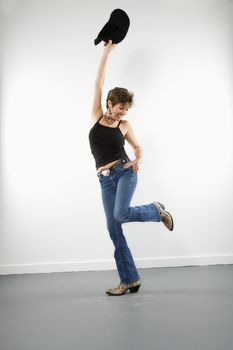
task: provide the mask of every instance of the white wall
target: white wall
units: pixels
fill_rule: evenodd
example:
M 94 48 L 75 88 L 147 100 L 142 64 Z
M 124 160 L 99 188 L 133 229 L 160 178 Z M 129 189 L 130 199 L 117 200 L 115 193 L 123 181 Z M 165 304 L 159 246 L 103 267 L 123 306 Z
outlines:
M 43 0 L 1 0 L 1 223 L 0 246 L 0 274 L 12 273 L 90 270 L 115 268 L 112 243 L 108 236 L 95 167 L 88 143 L 89 121 L 94 81 L 104 44 L 94 45 L 94 40 L 100 30 L 107 21 L 113 8 L 122 8 L 128 13 L 131 23 L 127 36 L 112 52 L 108 64 L 104 89 L 103 104 L 108 90 L 116 86 L 126 87 L 135 93 L 135 106 L 127 115 L 143 148 L 144 153 L 140 168 L 138 185 L 131 205 L 145 204 L 157 199 L 165 204 L 174 217 L 175 229 L 171 233 L 160 223 L 128 223 L 123 226 L 126 237 L 138 267 L 169 266 L 228 263 L 233 263 L 233 191 L 232 180 L 233 176 L 232 31 L 233 3 L 229 0 L 158 0 L 138 2 L 127 0 L 122 1 L 106 0 L 101 1 Z M 127 150 L 133 158 L 132 150 L 127 146 Z

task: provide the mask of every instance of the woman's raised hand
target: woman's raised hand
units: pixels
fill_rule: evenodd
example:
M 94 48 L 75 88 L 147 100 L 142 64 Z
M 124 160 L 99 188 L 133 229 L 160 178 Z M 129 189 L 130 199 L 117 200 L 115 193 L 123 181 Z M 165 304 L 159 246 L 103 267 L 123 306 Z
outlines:
M 109 40 L 108 44 L 107 42 L 104 42 L 104 50 L 106 53 L 110 53 L 112 50 L 113 49 L 115 48 L 117 44 L 112 44 L 112 40 Z

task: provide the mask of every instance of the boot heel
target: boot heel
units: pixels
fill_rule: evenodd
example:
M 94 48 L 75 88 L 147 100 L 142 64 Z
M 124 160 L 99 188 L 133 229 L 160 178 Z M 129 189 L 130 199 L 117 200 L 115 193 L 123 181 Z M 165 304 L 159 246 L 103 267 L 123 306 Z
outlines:
M 140 287 L 140 285 L 136 286 L 130 288 L 130 293 L 134 293 L 138 292 L 138 291 Z

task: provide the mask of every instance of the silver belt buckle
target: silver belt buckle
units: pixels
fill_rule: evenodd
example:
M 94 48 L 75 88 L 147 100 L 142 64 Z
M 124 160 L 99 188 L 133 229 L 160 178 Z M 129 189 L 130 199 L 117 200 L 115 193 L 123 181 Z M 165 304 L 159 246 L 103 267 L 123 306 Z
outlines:
M 110 169 L 106 169 L 106 170 L 101 171 L 101 174 L 104 176 L 109 176 L 110 172 Z

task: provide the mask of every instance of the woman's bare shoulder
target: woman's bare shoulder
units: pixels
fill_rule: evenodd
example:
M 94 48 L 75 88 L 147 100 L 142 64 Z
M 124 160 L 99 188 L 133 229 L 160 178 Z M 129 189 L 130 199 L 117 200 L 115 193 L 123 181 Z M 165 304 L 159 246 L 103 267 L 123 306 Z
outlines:
M 121 120 L 120 128 L 124 136 L 125 136 L 126 132 L 127 133 L 129 129 L 129 123 L 128 121 L 124 119 L 125 120 Z
M 123 126 L 128 129 L 129 127 L 130 129 L 131 125 L 129 121 L 125 119 L 121 121 L 122 126 Z

